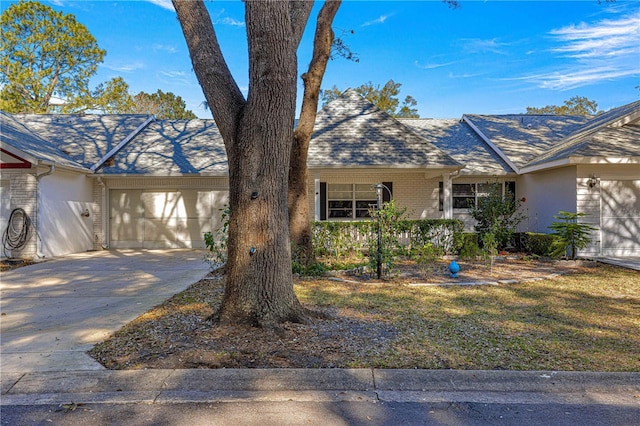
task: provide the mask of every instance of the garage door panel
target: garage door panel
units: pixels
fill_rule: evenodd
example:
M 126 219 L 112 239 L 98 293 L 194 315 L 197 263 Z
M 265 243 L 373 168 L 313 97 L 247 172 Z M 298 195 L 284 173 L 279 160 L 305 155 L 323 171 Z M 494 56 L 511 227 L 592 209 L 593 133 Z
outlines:
M 110 241 L 113 248 L 204 248 L 204 233 L 218 229 L 221 225 L 221 212 L 228 202 L 228 192 L 223 190 L 186 189 L 177 191 L 155 190 L 110 190 L 111 209 L 110 224 Z
M 177 219 L 172 218 L 166 219 L 161 219 L 145 218 L 144 223 L 144 241 L 176 241 Z
M 203 233 L 212 231 L 212 223 L 211 219 L 208 220 L 195 218 L 193 219 L 180 219 L 176 234 L 177 240 L 183 241 L 204 241 Z
M 640 255 L 640 180 L 621 180 L 619 181 L 602 181 L 602 215 L 601 219 L 602 239 L 602 254 L 608 256 Z
M 603 184 L 603 204 L 602 211 L 603 217 L 608 217 L 635 218 L 640 217 L 640 181 L 605 181 Z
M 177 214 L 178 217 L 191 218 L 206 217 L 210 217 L 214 214 L 213 201 L 213 196 L 211 191 L 187 190 L 189 191 L 182 191 L 181 196 L 181 201 L 178 205 Z
M 143 217 L 144 213 L 144 206 L 141 199 L 142 191 L 140 190 L 131 190 L 127 191 L 110 191 L 110 217 L 115 217 L 125 212 L 134 217 Z
M 168 219 L 176 216 L 177 206 L 179 202 L 179 194 L 175 192 L 144 192 L 141 196 L 144 206 L 144 214 L 145 218 L 158 219 Z
M 138 242 L 142 242 L 144 234 L 144 218 L 134 218 L 128 213 L 124 212 L 111 218 L 110 235 L 111 240 Z

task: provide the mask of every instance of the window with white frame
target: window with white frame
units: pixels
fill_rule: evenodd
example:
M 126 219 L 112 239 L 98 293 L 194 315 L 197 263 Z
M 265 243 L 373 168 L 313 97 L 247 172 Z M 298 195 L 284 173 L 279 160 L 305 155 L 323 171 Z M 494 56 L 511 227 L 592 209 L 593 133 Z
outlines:
M 483 183 L 474 183 L 452 184 L 452 205 L 454 209 L 467 209 L 476 205 L 477 199 L 480 197 L 489 195 L 492 188 L 496 183 L 491 183 L 485 182 Z M 505 184 L 497 183 L 504 198 L 508 193 L 510 197 L 515 197 L 515 182 L 505 182 Z M 443 209 L 443 197 L 444 199 L 443 183 L 440 181 L 440 202 L 439 204 L 441 212 Z
M 377 206 L 377 195 L 375 187 L 370 184 L 333 184 L 329 183 L 327 186 L 327 207 L 328 213 L 327 217 L 330 219 L 351 219 L 366 218 L 370 217 L 369 212 L 370 206 Z

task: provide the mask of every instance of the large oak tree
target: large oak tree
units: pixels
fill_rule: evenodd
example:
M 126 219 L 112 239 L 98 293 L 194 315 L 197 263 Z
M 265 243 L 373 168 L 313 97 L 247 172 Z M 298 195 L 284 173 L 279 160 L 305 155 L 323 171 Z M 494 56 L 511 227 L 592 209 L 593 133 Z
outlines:
M 315 120 L 319 89 L 333 37 L 330 26 L 340 1 L 327 1 L 319 13 L 315 45 L 314 56 L 308 72 L 303 76 L 305 87 L 305 104 L 298 130 L 294 133 L 297 73 L 297 50 L 313 6 L 312 1 L 245 1 L 245 16 L 249 55 L 249 90 L 247 100 L 243 96 L 226 63 L 207 9 L 202 1 L 172 0 L 188 46 L 194 70 L 224 141 L 229 164 L 230 211 L 227 270 L 225 293 L 217 316 L 222 323 L 247 323 L 264 327 L 287 321 L 306 321 L 307 313 L 295 296 L 292 283 L 288 204 L 289 164 L 300 162 L 298 171 L 306 173 L 306 152 Z M 298 176 L 294 179 L 304 182 L 306 195 L 306 178 Z

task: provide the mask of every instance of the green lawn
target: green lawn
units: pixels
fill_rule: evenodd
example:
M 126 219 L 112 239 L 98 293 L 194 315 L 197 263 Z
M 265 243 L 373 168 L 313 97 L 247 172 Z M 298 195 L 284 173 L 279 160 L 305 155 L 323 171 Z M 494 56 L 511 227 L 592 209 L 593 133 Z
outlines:
M 640 371 L 640 273 L 602 266 L 551 280 L 496 286 L 456 287 L 410 287 L 392 284 L 372 285 L 353 285 L 328 281 L 302 281 L 295 288 L 303 303 L 342 308 L 367 321 L 387 323 L 399 331 L 383 350 L 373 346 L 369 356 L 351 362 L 352 367 L 547 370 Z
M 301 279 L 295 285 L 295 291 L 306 306 L 332 313 L 335 317 L 309 325 L 287 324 L 278 330 L 264 330 L 245 327 L 224 327 L 206 321 L 222 298 L 223 280 L 204 280 L 141 316 L 91 351 L 92 355 L 109 368 L 261 368 L 325 367 L 542 370 L 640 371 L 640 273 L 608 266 L 577 268 L 573 273 L 547 280 L 490 286 L 411 287 L 400 282 L 366 283 L 339 282 L 327 279 Z

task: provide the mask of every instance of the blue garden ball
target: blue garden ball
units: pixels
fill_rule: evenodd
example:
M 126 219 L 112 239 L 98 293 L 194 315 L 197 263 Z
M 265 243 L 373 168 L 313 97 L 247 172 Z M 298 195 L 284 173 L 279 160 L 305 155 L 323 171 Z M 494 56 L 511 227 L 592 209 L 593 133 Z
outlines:
M 460 270 L 460 265 L 454 260 L 452 260 L 449 266 L 449 270 L 451 274 L 451 277 L 457 278 L 458 274 Z

